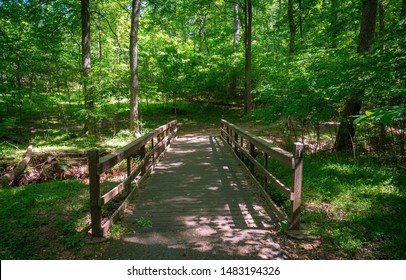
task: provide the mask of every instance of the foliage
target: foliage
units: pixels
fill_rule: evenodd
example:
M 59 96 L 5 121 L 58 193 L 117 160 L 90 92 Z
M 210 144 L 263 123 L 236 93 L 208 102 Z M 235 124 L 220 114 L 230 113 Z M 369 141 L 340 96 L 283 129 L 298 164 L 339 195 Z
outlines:
M 404 175 L 398 170 L 394 170 L 389 166 L 382 166 L 381 162 L 367 157 L 361 159 L 358 165 L 352 163 L 343 155 L 337 158 L 320 155 L 315 155 L 308 159 L 304 182 L 305 189 L 303 193 L 307 208 L 304 217 L 304 222 L 314 234 L 321 236 L 328 246 L 345 254 L 347 258 L 364 258 L 387 259 L 405 259 L 404 247 L 406 243 L 399 237 L 405 234 L 405 220 L 403 215 L 406 196 L 406 186 L 404 182 Z
M 362 157 L 356 165 L 346 154 L 339 154 L 319 153 L 306 155 L 304 159 L 303 196 L 303 204 L 301 221 L 303 225 L 311 234 L 320 238 L 323 255 L 327 252 L 336 252 L 333 257 L 347 259 L 402 259 L 406 257 L 404 250 L 406 243 L 401 237 L 405 234 L 406 222 L 404 214 L 406 202 L 406 193 L 405 176 L 402 170 L 393 169 L 390 165 L 383 165 L 379 159 L 368 156 Z M 282 180 L 289 182 L 291 173 L 271 163 L 269 167 L 272 173 Z M 326 258 L 332 257 L 327 254 Z
M 390 106 L 392 107 L 382 108 L 377 108 L 370 110 L 372 111 L 367 110 L 364 115 L 360 115 L 357 119 L 354 120 L 354 124 L 359 124 L 367 120 L 376 121 L 380 121 L 383 125 L 388 125 L 396 121 L 402 121 L 406 119 L 406 109 L 405 107 L 397 106 Z
M 34 185 L 29 185 L 24 187 L 14 188 L 9 187 L 0 189 L 0 219 L 2 222 L 0 229 L 0 259 L 56 259 L 66 257 L 61 252 L 71 248 L 76 248 L 83 245 L 83 238 L 88 228 L 86 220 L 89 211 L 88 200 L 88 187 L 81 183 L 74 181 L 54 181 L 50 183 Z
M 139 217 L 135 219 L 134 224 L 139 227 L 142 228 L 148 227 L 148 228 L 152 227 L 153 224 L 152 221 L 144 217 Z

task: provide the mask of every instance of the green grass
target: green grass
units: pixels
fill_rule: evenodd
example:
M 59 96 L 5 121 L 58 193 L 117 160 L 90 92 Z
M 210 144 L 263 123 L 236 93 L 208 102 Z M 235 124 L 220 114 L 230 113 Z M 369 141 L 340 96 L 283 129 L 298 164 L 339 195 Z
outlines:
M 7 187 L 0 190 L 0 259 L 58 259 L 62 256 L 69 258 L 68 254 L 73 250 L 82 246 L 87 224 L 86 219 L 89 211 L 88 202 L 88 186 L 75 181 L 55 181 L 45 184 L 36 184 L 20 187 Z
M 305 156 L 304 161 L 302 224 L 310 233 L 321 238 L 321 245 L 326 258 L 363 259 L 406 259 L 406 175 L 367 156 L 361 156 L 357 164 L 346 154 L 317 153 Z M 271 161 L 270 169 L 288 185 L 291 181 L 291 171 Z M 284 209 L 288 209 L 289 201 L 285 201 Z

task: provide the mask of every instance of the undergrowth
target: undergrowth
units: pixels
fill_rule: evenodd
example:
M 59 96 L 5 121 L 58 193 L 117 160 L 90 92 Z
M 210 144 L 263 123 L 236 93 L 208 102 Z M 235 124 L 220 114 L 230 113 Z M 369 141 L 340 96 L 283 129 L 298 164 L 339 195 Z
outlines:
M 83 238 L 88 228 L 88 215 L 89 211 L 88 194 L 88 186 L 75 181 L 54 181 L 44 184 L 35 184 L 19 187 L 7 187 L 0 190 L 0 218 L 1 222 L 0 231 L 0 259 L 49 259 L 72 258 L 69 254 L 74 254 L 74 249 L 84 245 Z
M 321 152 L 319 153 L 306 155 L 304 159 L 303 186 L 302 197 L 303 201 L 301 221 L 304 228 L 308 229 L 309 233 L 320 238 L 323 258 L 362 259 L 406 259 L 406 253 L 406 197 L 406 177 L 404 173 L 390 165 L 386 165 L 366 155 L 360 155 L 357 163 L 346 154 Z M 269 170 L 286 184 L 290 186 L 292 177 L 291 170 L 280 165 L 273 161 L 269 161 Z M 289 201 L 284 200 L 280 204 L 285 210 L 289 210 Z

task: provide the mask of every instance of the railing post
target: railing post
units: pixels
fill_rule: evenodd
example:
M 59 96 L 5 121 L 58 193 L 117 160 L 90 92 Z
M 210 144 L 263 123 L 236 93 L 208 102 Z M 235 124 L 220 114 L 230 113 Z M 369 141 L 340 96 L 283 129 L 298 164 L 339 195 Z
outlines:
M 144 163 L 141 169 L 141 176 L 145 175 L 146 171 L 146 167 L 147 163 L 146 158 L 145 160 L 146 150 L 145 145 L 143 145 L 140 150 L 141 161 L 145 162 Z
M 161 134 L 158 134 L 157 137 L 157 145 L 160 145 L 161 143 Z M 162 147 L 161 145 L 159 148 L 158 146 L 157 153 L 157 157 L 159 157 L 161 153 Z
M 154 139 L 152 136 L 151 141 L 151 150 L 153 151 L 152 154 L 152 164 L 155 164 L 155 156 L 154 143 Z
M 267 153 L 265 152 L 263 152 L 264 160 L 264 167 L 267 171 L 268 169 L 268 161 L 269 157 Z M 267 188 L 268 182 L 268 180 L 266 176 L 264 176 L 264 180 L 263 185 L 264 183 L 264 188 Z
M 254 159 L 256 158 L 255 153 L 255 145 L 253 143 L 249 142 L 249 153 Z M 254 165 L 250 160 L 249 162 L 249 167 L 252 174 L 256 173 L 255 172 L 255 168 Z
M 224 132 L 223 134 L 224 125 L 221 117 L 220 126 L 220 136 L 222 136 L 223 138 Z
M 230 145 L 230 135 L 231 137 L 230 133 L 230 129 L 228 125 L 226 127 L 227 134 L 226 138 L 227 136 L 227 144 Z
M 168 129 L 165 129 L 163 132 L 163 138 L 165 139 L 168 135 Z M 166 150 L 168 143 L 168 141 L 166 141 L 164 145 L 164 152 Z
M 238 135 L 237 131 L 234 131 L 234 142 L 235 140 L 234 146 L 234 150 L 236 155 L 238 156 L 238 146 L 237 148 L 238 140 Z
M 297 142 L 294 144 L 293 159 L 292 157 L 293 180 L 293 190 L 291 194 L 291 205 L 290 220 L 290 224 L 289 228 L 292 230 L 299 230 L 300 226 L 300 211 L 302 188 L 303 161 L 303 151 L 304 147 L 303 143 Z
M 173 126 L 174 128 L 173 124 L 171 124 L 168 129 L 168 133 L 169 131 L 168 136 L 169 134 L 168 139 L 168 145 L 170 145 L 172 140 L 173 134 Z
M 131 173 L 131 157 L 128 157 L 127 160 L 127 177 L 129 177 Z
M 102 218 L 101 207 L 99 206 L 100 192 L 100 175 L 98 174 L 99 156 L 99 150 L 95 148 L 88 150 L 88 168 L 89 176 L 90 196 L 91 218 L 92 237 L 103 237 L 103 231 L 101 225 Z

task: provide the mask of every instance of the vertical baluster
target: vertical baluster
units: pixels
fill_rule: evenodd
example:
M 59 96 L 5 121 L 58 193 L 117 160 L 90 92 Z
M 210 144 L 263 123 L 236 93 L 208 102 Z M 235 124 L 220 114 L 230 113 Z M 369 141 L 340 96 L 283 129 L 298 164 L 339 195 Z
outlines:
M 304 146 L 303 143 L 297 142 L 294 144 L 293 159 L 292 157 L 293 180 L 293 190 L 291 194 L 291 202 L 290 225 L 290 229 L 295 230 L 299 230 L 300 226 L 300 208 L 301 202 L 302 184 L 303 162 L 302 158 L 303 156 L 303 150 Z

